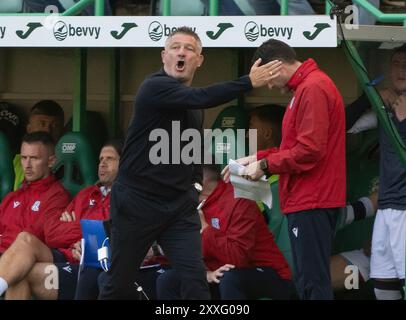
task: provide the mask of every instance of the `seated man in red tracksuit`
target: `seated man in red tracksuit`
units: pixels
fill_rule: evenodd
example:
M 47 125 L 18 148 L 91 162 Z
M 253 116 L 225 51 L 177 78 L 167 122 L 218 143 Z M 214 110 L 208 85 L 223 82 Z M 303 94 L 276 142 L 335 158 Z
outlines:
M 274 299 L 290 299 L 293 292 L 290 269 L 285 259 L 276 244 L 257 205 L 254 201 L 234 197 L 233 185 L 224 183 L 221 179 L 219 165 L 204 165 L 203 176 L 203 189 L 200 200 L 206 199 L 201 211 L 203 256 L 207 270 L 207 279 L 211 286 L 212 297 L 223 299 L 257 299 L 263 297 L 268 297 Z M 179 299 L 177 284 L 177 275 L 172 271 L 168 271 L 159 276 L 157 286 L 158 298 L 167 299 Z
M 42 244 L 46 241 L 46 235 L 52 221 L 59 219 L 61 213 L 70 200 L 70 195 L 50 172 L 55 161 L 54 144 L 51 136 L 45 132 L 34 132 L 24 136 L 21 148 L 21 159 L 24 176 L 24 181 L 22 187 L 16 191 L 8 194 L 2 202 L 0 208 L 0 296 L 11 286 L 18 286 L 20 292 L 24 295 L 29 289 L 29 283 L 21 281 L 30 270 L 33 262 L 56 262 L 52 252 Z M 40 246 L 33 245 L 40 244 L 48 250 L 41 250 Z M 23 296 L 15 296 L 20 299 Z
M 110 193 L 112 184 L 117 175 L 122 148 L 122 143 L 118 140 L 109 140 L 103 147 L 99 156 L 98 182 L 94 185 L 86 188 L 80 191 L 63 213 L 60 219 L 63 223 L 58 223 L 56 227 L 49 233 L 49 245 L 58 249 L 72 265 L 77 265 L 81 258 L 82 251 L 81 244 L 82 234 L 80 222 L 81 219 L 96 220 L 108 220 L 110 215 Z M 81 269 L 78 282 L 70 283 L 64 287 L 60 287 L 59 294 L 63 293 L 66 298 L 73 299 L 86 300 L 97 299 L 98 293 L 98 287 L 97 280 L 102 269 L 90 268 Z M 66 242 L 68 236 L 70 246 L 66 247 Z M 68 290 L 69 296 L 65 296 Z M 72 286 L 72 290 L 68 289 Z
M 15 241 L 10 249 L 15 248 L 14 255 L 6 258 L 6 252 L 0 260 L 0 277 L 7 274 L 7 283 L 9 288 L 6 295 L 6 299 L 29 299 L 32 295 L 38 299 L 73 299 L 75 294 L 77 280 L 78 266 L 81 254 L 80 240 L 82 236 L 79 219 L 94 219 L 103 220 L 108 219 L 110 210 L 109 205 L 110 189 L 118 170 L 118 165 L 121 146 L 114 142 L 109 142 L 101 149 L 99 168 L 99 182 L 79 192 L 67 207 L 68 201 L 60 209 L 56 217 L 48 222 L 43 237 L 39 239 L 32 234 L 26 233 Z

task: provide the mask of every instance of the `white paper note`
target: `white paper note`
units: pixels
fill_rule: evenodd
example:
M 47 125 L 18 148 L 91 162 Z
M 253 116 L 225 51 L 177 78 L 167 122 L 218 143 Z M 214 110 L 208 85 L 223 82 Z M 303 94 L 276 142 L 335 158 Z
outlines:
M 235 198 L 244 198 L 249 199 L 255 201 L 260 201 L 266 204 L 270 208 L 272 208 L 272 195 L 270 185 L 265 176 L 263 176 L 257 181 L 250 181 L 242 177 L 245 172 L 245 167 L 233 160 L 231 158 L 229 161 L 230 177 L 230 181 L 234 188 L 234 194 Z

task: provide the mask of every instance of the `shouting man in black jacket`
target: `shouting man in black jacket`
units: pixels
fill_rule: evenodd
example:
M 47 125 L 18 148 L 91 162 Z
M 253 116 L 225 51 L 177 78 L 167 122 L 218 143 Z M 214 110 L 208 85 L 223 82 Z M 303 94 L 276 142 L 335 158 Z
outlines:
M 100 299 L 126 299 L 137 281 L 137 271 L 149 248 L 156 239 L 160 244 L 168 258 L 172 268 L 181 281 L 181 299 L 210 299 L 201 251 L 199 216 L 197 212 L 197 197 L 193 188 L 200 161 L 193 163 L 181 160 L 182 148 L 189 143 L 179 138 L 186 129 L 196 129 L 200 141 L 201 117 L 199 109 L 214 107 L 232 100 L 255 87 L 263 86 L 279 75 L 280 61 L 273 61 L 260 67 L 260 59 L 253 65 L 249 74 L 233 81 L 224 82 L 201 88 L 190 88 L 196 69 L 203 64 L 202 45 L 197 34 L 187 27 L 182 27 L 170 34 L 166 42 L 162 55 L 163 69 L 147 78 L 140 86 L 135 102 L 133 116 L 129 127 L 117 178 L 112 188 L 111 201 L 111 268 L 107 275 L 107 280 L 100 294 Z M 160 152 L 156 152 L 158 144 L 161 148 Z

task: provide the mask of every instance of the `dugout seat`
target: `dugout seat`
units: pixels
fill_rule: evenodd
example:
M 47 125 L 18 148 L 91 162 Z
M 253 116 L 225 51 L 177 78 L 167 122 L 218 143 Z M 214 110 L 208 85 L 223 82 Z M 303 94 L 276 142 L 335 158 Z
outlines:
M 83 188 L 95 183 L 97 179 L 97 162 L 88 139 L 81 133 L 76 132 L 67 132 L 58 142 L 56 148 L 56 154 L 57 160 L 53 169 L 57 174 L 63 171 L 61 181 L 64 186 L 70 193 L 73 196 Z
M 229 159 L 233 159 L 234 160 L 246 156 L 248 153 L 248 141 L 245 136 L 245 132 L 242 132 L 242 134 L 238 135 L 238 129 L 248 129 L 248 113 L 244 108 L 237 106 L 231 106 L 223 109 L 212 125 L 213 135 L 211 150 L 210 151 L 219 163 L 223 167 L 227 164 Z M 221 134 L 224 137 L 221 139 Z
M 5 134 L 0 131 L 0 151 L 1 149 L 0 156 L 0 200 L 2 200 L 7 193 L 13 191 L 14 181 L 14 174 L 13 159 L 8 140 Z
M 280 209 L 279 200 L 278 182 L 274 182 L 276 183 L 271 184 L 271 190 L 273 198 L 273 205 L 271 217 L 269 224 L 270 228 L 273 232 L 272 227 L 275 226 L 274 234 L 276 243 L 282 253 L 293 271 L 293 262 L 292 253 L 289 236 L 288 224 L 286 216 L 282 214 Z
M 93 111 L 86 111 L 86 125 L 83 129 L 82 133 L 85 135 L 89 142 L 94 156 L 97 159 L 101 150 L 101 149 L 104 144 L 108 139 L 108 129 L 105 121 L 103 117 L 99 112 Z M 72 118 L 70 118 L 65 126 L 65 131 L 68 132 L 72 131 Z
M 268 221 L 268 226 L 274 237 L 275 242 L 280 250 L 284 256 L 290 267 L 293 273 L 293 261 L 288 230 L 288 225 L 286 216 L 281 213 L 279 200 L 278 181 L 278 177 L 275 175 L 268 178 L 271 186 L 272 198 L 272 208 L 270 209 L 262 203 L 259 206 L 262 212 L 265 214 Z

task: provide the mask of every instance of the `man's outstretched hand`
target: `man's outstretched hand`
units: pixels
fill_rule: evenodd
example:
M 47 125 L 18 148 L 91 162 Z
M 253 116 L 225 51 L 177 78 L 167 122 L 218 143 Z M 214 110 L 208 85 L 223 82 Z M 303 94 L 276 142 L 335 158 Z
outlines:
M 259 59 L 255 61 L 255 62 L 251 68 L 249 75 L 253 88 L 261 87 L 266 85 L 273 82 L 271 81 L 280 75 L 280 70 L 282 66 L 282 62 L 278 60 L 271 61 L 266 64 L 259 66 L 262 61 L 260 57 Z

